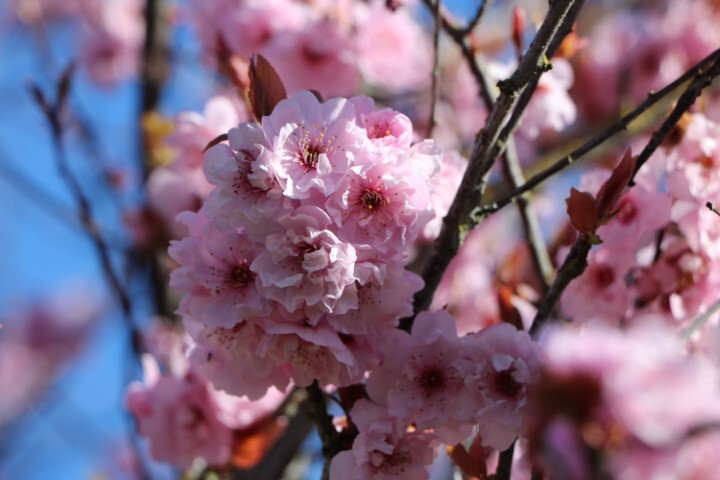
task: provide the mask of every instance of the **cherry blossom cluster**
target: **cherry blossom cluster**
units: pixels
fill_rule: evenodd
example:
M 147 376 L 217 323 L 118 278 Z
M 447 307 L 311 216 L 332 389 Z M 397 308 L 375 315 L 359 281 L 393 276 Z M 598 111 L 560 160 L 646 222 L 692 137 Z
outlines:
M 214 187 L 199 212 L 180 215 L 191 235 L 171 244 L 170 254 L 179 265 L 171 274 L 171 286 L 184 297 L 179 308 L 197 345 L 190 355 L 218 388 L 258 399 L 271 384 L 283 390 L 291 380 L 305 387 L 317 379 L 321 385 L 343 386 L 358 382 L 378 358 L 377 341 L 397 325 L 398 319 L 411 313 L 412 294 L 423 285 L 419 277 L 403 268 L 410 247 L 431 218 L 429 179 L 439 169 L 440 151 L 429 140 L 411 146 L 412 128 L 408 118 L 390 109 L 376 110 L 370 98 L 333 99 L 321 103 L 311 92 L 301 92 L 277 105 L 271 115 L 263 117 L 260 123 L 246 123 L 228 131 L 229 143 L 215 146 L 206 153 L 205 174 Z
M 499 450 L 507 449 L 524 429 L 529 389 L 536 379 L 540 366 L 539 348 L 527 334 L 506 323 L 497 324 L 475 333 L 459 337 L 456 332 L 455 321 L 446 311 L 430 312 L 417 315 L 411 335 L 399 330 L 389 332 L 385 339 L 383 363 L 371 372 L 367 381 L 368 400 L 360 400 L 349 414 L 360 432 L 354 442 L 352 450 L 339 453 L 333 460 L 330 471 L 332 479 L 350 478 L 359 480 L 368 478 L 387 479 L 399 478 L 414 479 L 429 478 L 425 467 L 431 462 L 433 449 L 437 444 L 455 445 L 474 435 L 486 447 Z
M 432 69 L 431 50 L 428 36 L 409 10 L 404 7 L 389 11 L 384 0 L 374 0 L 367 2 L 346 1 L 252 0 L 224 0 L 216 2 L 191 1 L 189 14 L 196 28 L 200 42 L 210 57 L 224 63 L 229 55 L 248 60 L 252 54 L 258 53 L 269 59 L 283 79 L 289 92 L 314 88 L 325 96 L 352 95 L 358 90 L 362 82 L 393 93 L 419 90 L 429 85 L 427 72 Z

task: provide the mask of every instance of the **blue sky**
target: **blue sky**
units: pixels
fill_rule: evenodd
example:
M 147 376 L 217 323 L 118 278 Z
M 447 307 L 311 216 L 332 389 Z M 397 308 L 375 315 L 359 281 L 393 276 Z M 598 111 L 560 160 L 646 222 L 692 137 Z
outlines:
M 83 279 L 97 286 L 98 294 L 110 298 L 90 241 L 76 222 L 74 201 L 58 174 L 48 129 L 44 118 L 28 93 L 28 85 L 32 82 L 49 92 L 62 67 L 72 58 L 72 28 L 67 25 L 48 30 L 49 42 L 32 32 L 8 25 L 6 18 L 0 17 L 0 128 L 0 252 L 0 319 L 7 313 L 12 301 L 40 296 L 60 287 L 67 281 Z M 109 459 L 121 440 L 127 423 L 120 405 L 128 371 L 121 367 L 127 358 L 126 332 L 117 309 L 111 309 L 100 324 L 84 352 L 65 370 L 58 383 L 39 404 L 35 413 L 6 439 L 5 449 L 0 451 L 0 480 L 20 478 L 27 480 L 43 479 L 72 480 L 86 478 L 103 468 L 103 459 Z M 129 82 L 111 90 L 99 89 L 79 74 L 75 77 L 71 103 L 100 137 L 102 161 L 118 167 L 134 165 L 137 151 L 136 134 L 137 83 Z M 76 135 L 71 132 L 66 137 L 70 164 L 92 204 L 95 216 L 104 232 L 110 232 L 114 244 L 122 238 L 118 203 L 108 191 L 97 168 Z M 165 90 L 162 107 L 167 114 L 186 109 L 199 109 L 210 93 L 207 71 L 189 60 L 196 51 L 188 31 L 179 31 L 174 43 L 183 51 L 177 72 Z M 136 319 L 142 322 L 148 313 L 145 288 L 137 282 L 133 287 Z M 475 9 L 476 2 L 446 1 L 454 9 Z M 0 1 L 0 10 L 4 11 L 8 0 Z M 34 190 L 29 189 L 23 182 L 31 182 Z M 113 256 L 119 267 L 120 254 Z

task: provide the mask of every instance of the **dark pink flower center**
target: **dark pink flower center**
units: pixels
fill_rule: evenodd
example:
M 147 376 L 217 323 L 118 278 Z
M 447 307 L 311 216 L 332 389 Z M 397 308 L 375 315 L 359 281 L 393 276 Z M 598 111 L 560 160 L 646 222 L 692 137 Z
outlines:
M 515 398 L 520 392 L 523 386 L 514 377 L 515 367 L 510 367 L 508 369 L 496 372 L 494 379 L 494 385 L 496 392 L 505 397 L 510 398 Z
M 428 397 L 445 385 L 445 376 L 443 371 L 441 368 L 434 366 L 430 366 L 424 368 L 418 380 L 421 389 L 424 397 Z
M 360 197 L 360 203 L 363 209 L 370 212 L 375 211 L 382 207 L 388 200 L 384 198 L 378 191 L 370 189 L 365 189 Z
M 255 274 L 244 264 L 238 265 L 228 271 L 228 275 L 227 282 L 232 286 L 239 289 L 243 288 L 249 283 L 254 280 Z

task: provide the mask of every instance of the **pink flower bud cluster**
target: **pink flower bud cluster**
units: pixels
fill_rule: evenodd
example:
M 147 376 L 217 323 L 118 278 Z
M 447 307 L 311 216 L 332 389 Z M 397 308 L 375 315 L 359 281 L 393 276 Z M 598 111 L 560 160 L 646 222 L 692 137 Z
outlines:
M 271 114 L 257 123 L 246 123 L 229 131 L 229 145 L 219 144 L 206 153 L 205 174 L 215 187 L 198 213 L 184 213 L 178 218 L 187 225 L 190 236 L 171 243 L 170 254 L 180 266 L 171 274 L 171 286 L 184 296 L 179 309 L 196 344 L 190 353 L 192 361 L 216 386 L 234 394 L 260 398 L 271 385 L 283 390 L 291 382 L 304 387 L 316 380 L 323 386 L 342 386 L 358 383 L 379 358 L 378 342 L 396 326 L 399 318 L 412 313 L 412 295 L 423 286 L 420 277 L 403 269 L 408 250 L 431 218 L 429 178 L 438 171 L 441 153 L 429 140 L 411 146 L 412 127 L 407 117 L 388 109 L 376 110 L 369 97 L 339 98 L 321 102 L 311 93 L 305 91 L 279 103 Z

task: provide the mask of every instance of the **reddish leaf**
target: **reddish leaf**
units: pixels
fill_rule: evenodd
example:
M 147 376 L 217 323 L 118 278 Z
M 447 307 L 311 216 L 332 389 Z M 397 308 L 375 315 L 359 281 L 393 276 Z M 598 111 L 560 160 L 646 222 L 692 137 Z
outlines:
M 461 443 L 454 446 L 447 446 L 446 448 L 449 457 L 465 475 L 475 479 L 482 479 L 486 478 L 487 471 L 486 470 L 485 458 L 483 457 L 478 458 L 473 456 Z
M 284 431 L 288 421 L 284 417 L 274 418 L 271 417 L 263 420 L 254 426 L 244 430 L 236 431 L 232 449 L 232 463 L 236 468 L 245 469 L 250 469 L 257 465 L 269 451 Z
M 593 235 L 598 223 L 598 216 L 595 198 L 590 194 L 586 192 L 581 192 L 572 187 L 570 196 L 566 201 L 568 215 L 573 226 L 582 234 L 588 236 Z
M 628 150 L 621 161 L 615 168 L 610 177 L 601 187 L 597 195 L 597 219 L 601 220 L 610 215 L 612 211 L 632 176 L 634 171 L 636 161 L 636 157 L 633 157 L 631 151 Z
M 512 291 L 507 285 L 499 285 L 497 288 L 497 299 L 500 313 L 500 317 L 503 322 L 511 324 L 518 330 L 522 330 L 524 329 L 521 316 L 519 311 L 512 303 Z
M 227 141 L 229 138 L 227 133 L 223 133 L 225 134 L 221 134 L 209 142 L 203 150 L 203 154 L 205 152 L 214 146 L 224 141 Z
M 249 70 L 249 78 L 250 82 L 248 94 L 251 107 L 254 116 L 256 120 L 260 121 L 263 116 L 267 116 L 271 114 L 275 106 L 282 100 L 287 98 L 287 94 L 284 86 L 279 76 L 268 60 L 261 55 L 255 53 L 251 60 Z

